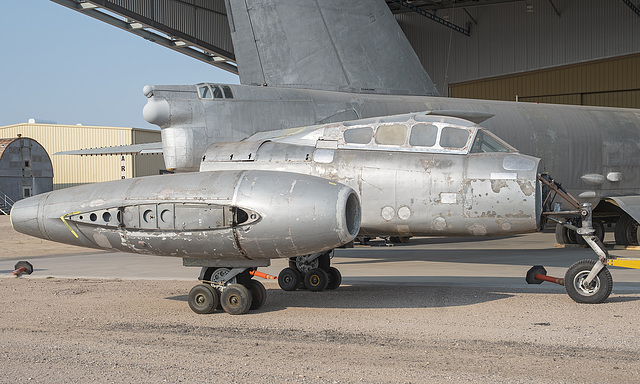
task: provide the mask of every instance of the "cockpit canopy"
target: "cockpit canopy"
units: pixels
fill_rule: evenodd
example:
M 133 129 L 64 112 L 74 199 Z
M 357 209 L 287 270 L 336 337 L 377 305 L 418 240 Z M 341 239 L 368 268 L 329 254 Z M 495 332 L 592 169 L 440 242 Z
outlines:
M 198 90 L 198 94 L 200 99 L 224 99 L 222 98 L 230 99 L 235 98 L 231 89 L 228 85 L 206 84 L 198 84 L 196 86 Z
M 275 139 L 272 135 L 271 140 L 306 145 L 310 145 L 312 140 L 315 147 L 333 148 L 375 150 L 460 154 L 476 153 L 517 152 L 517 150 L 490 132 L 467 120 L 454 117 L 428 114 L 407 114 L 403 115 L 390 116 L 285 130 Z M 255 134 L 252 139 L 259 139 L 270 133 Z

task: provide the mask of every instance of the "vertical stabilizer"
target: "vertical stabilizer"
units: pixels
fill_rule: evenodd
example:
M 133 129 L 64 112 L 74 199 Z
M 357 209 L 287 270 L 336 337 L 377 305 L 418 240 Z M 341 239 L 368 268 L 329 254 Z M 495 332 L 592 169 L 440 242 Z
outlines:
M 241 83 L 248 85 L 263 85 L 367 93 L 425 95 L 438 95 L 437 90 L 384 1 L 380 0 L 358 0 L 354 1 L 330 0 L 226 0 L 227 10 Z

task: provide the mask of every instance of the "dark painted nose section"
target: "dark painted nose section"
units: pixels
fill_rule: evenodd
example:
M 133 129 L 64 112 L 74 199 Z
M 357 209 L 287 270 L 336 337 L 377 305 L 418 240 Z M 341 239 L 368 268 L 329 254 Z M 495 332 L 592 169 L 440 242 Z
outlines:
M 10 216 L 12 227 L 18 232 L 32 236 L 49 240 L 44 227 L 44 223 L 42 219 L 42 214 L 46 201 L 49 196 L 49 192 L 24 199 L 17 202 L 13 205 Z

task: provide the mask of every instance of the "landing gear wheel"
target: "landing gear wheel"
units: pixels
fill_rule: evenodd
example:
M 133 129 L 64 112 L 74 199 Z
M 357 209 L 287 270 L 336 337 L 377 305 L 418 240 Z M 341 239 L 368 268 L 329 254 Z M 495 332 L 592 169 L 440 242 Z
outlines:
M 295 269 L 289 267 L 282 270 L 278 277 L 278 283 L 281 289 L 287 291 L 291 291 L 296 290 L 301 280 L 301 276 L 299 272 Z
M 305 274 L 312 269 L 319 268 L 327 271 L 330 266 L 330 259 L 331 251 L 327 251 L 312 261 L 307 263 L 303 262 L 304 256 L 289 259 L 289 267 L 298 270 L 300 273 Z
M 236 315 L 245 314 L 250 309 L 252 302 L 251 292 L 244 286 L 240 284 L 230 284 L 222 291 L 221 300 L 222 307 L 224 311 L 232 315 Z
M 565 275 L 565 288 L 569 296 L 575 301 L 579 303 L 597 304 L 606 300 L 609 296 L 612 290 L 613 282 L 611 275 L 606 266 L 599 272 L 589 286 L 584 286 L 584 281 L 597 261 L 590 259 L 584 259 L 573 264 L 567 271 Z
M 557 223 L 555 232 L 556 238 L 556 242 L 560 244 L 578 244 L 585 245 L 586 241 L 582 237 L 574 231 L 563 226 Z M 598 237 L 601 242 L 604 241 L 605 231 L 604 224 L 599 220 L 593 220 L 592 225 L 595 231 L 594 235 Z M 576 222 L 572 222 L 572 224 L 578 227 L 581 227 L 581 222 L 580 221 Z
M 572 244 L 568 232 L 569 230 L 560 224 L 556 224 L 555 233 L 556 238 L 556 242 L 560 244 Z
M 625 213 L 623 213 L 617 221 L 614 233 L 615 237 L 616 244 L 623 245 L 639 245 L 638 237 L 638 228 L 639 228 L 638 224 L 632 217 Z
M 592 222 L 592 226 L 595 230 L 594 235 L 602 242 L 604 241 L 605 231 L 604 224 L 599 220 L 594 219 Z M 569 230 L 572 234 L 572 238 L 574 238 L 577 244 L 583 245 L 587 245 L 587 243 L 582 236 L 578 234 L 573 231 Z M 581 227 L 581 222 L 576 226 Z
M 207 284 L 198 284 L 191 289 L 188 295 L 188 303 L 190 307 L 195 313 L 202 314 L 208 314 L 214 312 L 219 303 L 220 299 L 218 291 L 209 285 Z
M 323 270 L 319 268 L 314 268 L 309 271 L 304 277 L 304 281 L 305 285 L 309 291 L 314 292 L 318 292 L 323 291 L 327 288 L 329 280 L 328 274 Z
M 251 280 L 249 289 L 252 296 L 252 300 L 250 308 L 252 310 L 258 310 L 263 306 L 266 301 L 267 292 L 263 284 L 255 280 Z
M 326 288 L 328 290 L 334 290 L 338 288 L 341 284 L 342 280 L 342 278 L 341 274 L 337 268 L 332 267 L 331 266 L 327 272 L 329 280 L 328 284 Z

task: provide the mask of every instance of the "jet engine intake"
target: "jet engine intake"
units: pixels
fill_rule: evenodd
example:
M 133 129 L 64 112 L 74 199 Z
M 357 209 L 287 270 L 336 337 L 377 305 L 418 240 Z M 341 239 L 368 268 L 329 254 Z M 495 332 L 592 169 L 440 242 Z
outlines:
M 344 185 L 313 176 L 273 171 L 219 171 L 153 176 L 84 185 L 39 195 L 17 202 L 12 209 L 11 218 L 14 229 L 22 233 L 58 242 L 88 247 L 154 255 L 227 260 L 239 259 L 250 260 L 292 257 L 328 250 L 352 241 L 359 232 L 361 215 L 359 198 L 354 190 Z

